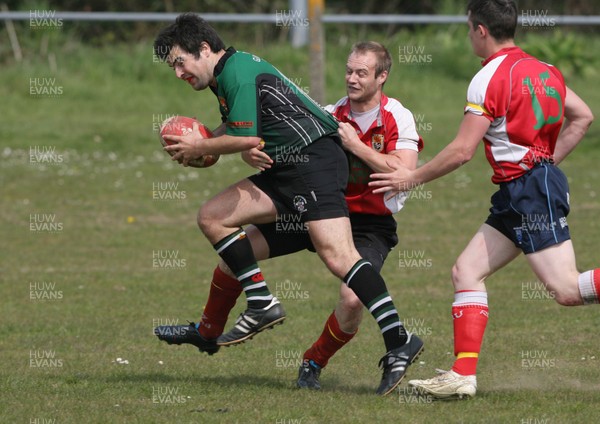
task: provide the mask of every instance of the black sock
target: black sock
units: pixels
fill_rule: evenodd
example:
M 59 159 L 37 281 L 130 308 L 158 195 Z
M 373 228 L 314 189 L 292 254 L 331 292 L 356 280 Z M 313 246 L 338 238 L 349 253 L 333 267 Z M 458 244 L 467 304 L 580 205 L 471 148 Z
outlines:
M 385 282 L 381 276 L 375 270 L 369 262 L 362 259 L 355 264 L 344 278 L 344 281 L 354 292 L 376 320 L 380 328 L 385 344 L 387 351 L 400 347 L 406 343 L 407 339 L 407 334 L 396 310 L 392 300 L 387 291 Z
M 240 229 L 219 241 L 213 246 L 217 252 L 236 276 L 241 284 L 247 299 L 248 308 L 257 309 L 266 307 L 271 301 L 273 297 L 269 290 L 256 261 L 251 245 L 243 229 Z

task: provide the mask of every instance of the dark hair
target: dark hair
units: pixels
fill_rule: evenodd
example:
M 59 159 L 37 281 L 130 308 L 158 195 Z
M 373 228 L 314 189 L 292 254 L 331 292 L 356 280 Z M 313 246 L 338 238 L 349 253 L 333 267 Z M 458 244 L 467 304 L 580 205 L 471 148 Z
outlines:
M 174 23 L 161 30 L 154 42 L 154 53 L 162 60 L 166 60 L 172 48 L 176 45 L 182 48 L 186 52 L 194 55 L 198 59 L 200 46 L 202 42 L 206 42 L 214 53 L 218 52 L 225 49 L 225 45 L 215 30 L 202 18 L 196 14 L 192 13 L 183 13 L 177 17 Z
M 361 41 L 363 42 L 358 42 L 353 45 L 350 54 L 356 53 L 363 54 L 367 52 L 371 52 L 375 54 L 377 59 L 377 62 L 375 70 L 375 77 L 379 76 L 383 71 L 390 72 L 392 62 L 391 57 L 387 49 L 381 44 L 377 42 L 373 41 Z
M 515 0 L 470 0 L 467 7 L 467 11 L 470 12 L 469 18 L 475 30 L 479 24 L 487 28 L 491 36 L 496 40 L 500 42 L 515 38 L 514 37 L 517 25 L 517 6 Z

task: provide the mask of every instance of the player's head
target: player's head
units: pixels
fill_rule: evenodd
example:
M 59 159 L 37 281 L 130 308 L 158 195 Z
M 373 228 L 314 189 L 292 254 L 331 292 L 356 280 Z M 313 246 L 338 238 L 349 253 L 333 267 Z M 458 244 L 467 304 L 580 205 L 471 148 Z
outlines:
M 358 102 L 369 102 L 376 94 L 380 93 L 388 77 L 391 67 L 391 57 L 387 49 L 379 43 L 372 41 L 365 41 L 354 44 L 348 57 L 346 68 L 346 78 L 347 94 L 351 101 Z
M 494 39 L 496 43 L 502 43 L 514 39 L 517 23 L 517 6 L 514 0 L 470 0 L 467 7 L 469 30 L 469 34 L 475 53 L 481 56 L 477 40 L 476 33 L 480 35 L 482 31 L 486 31 Z
M 154 53 L 161 60 L 165 61 L 174 68 L 178 78 L 188 81 L 194 89 L 199 90 L 206 88 L 212 76 L 215 62 L 214 55 L 225 49 L 225 45 L 217 33 L 204 19 L 193 13 L 185 13 L 178 16 L 173 24 L 161 30 L 154 43 Z

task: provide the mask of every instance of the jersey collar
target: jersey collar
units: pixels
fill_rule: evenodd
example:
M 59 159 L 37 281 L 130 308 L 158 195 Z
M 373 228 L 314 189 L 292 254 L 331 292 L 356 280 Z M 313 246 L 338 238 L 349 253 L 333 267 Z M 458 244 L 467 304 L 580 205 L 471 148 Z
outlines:
M 224 67 L 227 60 L 235 53 L 236 53 L 236 49 L 235 48 L 231 46 L 231 47 L 227 48 L 225 53 L 219 60 L 215 66 L 214 71 L 214 77 L 216 78 L 222 71 Z
M 497 57 L 501 56 L 502 55 L 521 52 L 522 50 L 517 46 L 513 46 L 511 47 L 507 47 L 500 50 L 481 62 L 482 66 L 484 66 Z
M 380 127 L 383 126 L 383 110 L 385 106 L 388 102 L 388 98 L 383 92 L 381 95 L 381 100 L 379 106 L 379 114 L 378 112 L 376 127 Z M 342 107 L 341 111 L 342 121 L 348 122 L 353 120 L 352 115 L 351 107 L 349 98 L 347 101 Z

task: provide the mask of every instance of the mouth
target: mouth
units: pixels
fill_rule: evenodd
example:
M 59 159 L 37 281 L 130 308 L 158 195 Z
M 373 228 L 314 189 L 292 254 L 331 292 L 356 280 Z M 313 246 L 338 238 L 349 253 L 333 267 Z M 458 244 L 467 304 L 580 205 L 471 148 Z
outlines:
M 188 76 L 184 78 L 182 78 L 190 84 L 193 84 L 193 82 L 195 78 L 194 76 Z

